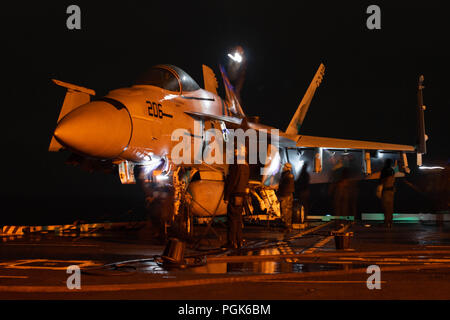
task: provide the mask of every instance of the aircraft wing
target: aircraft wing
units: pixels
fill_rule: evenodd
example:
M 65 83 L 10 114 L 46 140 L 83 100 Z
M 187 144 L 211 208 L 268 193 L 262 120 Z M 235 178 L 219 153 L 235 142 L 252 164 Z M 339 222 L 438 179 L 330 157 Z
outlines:
M 376 150 L 394 151 L 415 152 L 415 146 L 376 142 L 331 138 L 311 136 L 301 135 L 297 135 L 293 136 L 289 135 L 282 135 L 285 137 L 295 141 L 295 147 L 304 148 L 314 148 L 341 149 L 353 149 Z
M 377 142 L 332 138 L 312 136 L 287 134 L 280 131 L 279 134 L 279 146 L 290 148 L 316 148 L 339 149 L 373 150 L 396 151 L 412 152 L 416 151 L 414 146 Z M 185 111 L 185 113 L 197 118 L 211 120 L 218 120 L 239 125 L 241 125 L 243 120 L 239 118 L 219 115 L 215 115 L 191 111 Z M 248 127 L 252 129 L 258 130 L 265 129 L 270 136 L 270 129 L 274 128 L 257 124 L 248 123 Z

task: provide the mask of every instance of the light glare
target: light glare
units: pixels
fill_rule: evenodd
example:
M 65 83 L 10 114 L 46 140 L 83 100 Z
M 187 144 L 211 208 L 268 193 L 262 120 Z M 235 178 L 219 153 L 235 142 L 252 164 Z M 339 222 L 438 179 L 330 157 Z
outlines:
M 234 61 L 240 63 L 242 61 L 242 57 L 237 51 L 236 53 L 235 51 L 234 56 L 230 54 L 228 54 L 228 57 L 232 59 Z
M 426 170 L 432 170 L 436 169 L 443 170 L 444 168 L 445 167 L 437 166 L 420 166 L 419 169 Z

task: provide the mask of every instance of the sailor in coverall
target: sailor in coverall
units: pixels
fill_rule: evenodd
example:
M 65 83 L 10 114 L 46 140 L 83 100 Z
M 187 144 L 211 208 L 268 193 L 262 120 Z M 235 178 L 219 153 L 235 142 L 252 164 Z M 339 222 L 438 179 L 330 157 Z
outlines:
M 227 209 L 228 231 L 227 235 L 228 241 L 227 246 L 233 248 L 240 248 L 242 244 L 242 216 L 246 194 L 246 190 L 249 180 L 249 167 L 245 159 L 245 151 L 244 154 L 244 159 L 243 163 L 237 163 L 236 158 L 234 163 L 229 165 L 227 178 L 225 183 L 224 200 L 227 201 Z

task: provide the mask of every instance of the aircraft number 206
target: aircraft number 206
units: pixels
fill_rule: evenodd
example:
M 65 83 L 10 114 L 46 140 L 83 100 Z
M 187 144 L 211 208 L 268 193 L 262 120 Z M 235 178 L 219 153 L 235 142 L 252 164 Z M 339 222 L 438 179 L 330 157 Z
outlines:
M 149 101 L 146 101 L 147 105 L 148 104 L 147 108 L 148 112 L 148 115 L 154 117 L 162 119 L 164 117 L 172 118 L 174 117 L 170 114 L 166 113 L 163 112 L 161 104 Z
M 162 110 L 162 105 L 158 103 L 158 104 L 154 102 L 148 101 L 145 102 L 149 105 L 147 106 L 148 114 L 150 116 L 163 119 L 164 114 Z

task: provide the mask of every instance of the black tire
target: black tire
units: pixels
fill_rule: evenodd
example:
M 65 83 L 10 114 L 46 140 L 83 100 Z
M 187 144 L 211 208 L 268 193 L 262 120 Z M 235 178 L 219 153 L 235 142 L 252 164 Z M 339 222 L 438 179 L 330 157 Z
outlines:
M 194 232 L 193 231 L 194 226 L 193 222 L 193 218 L 188 207 L 187 206 L 183 204 L 181 210 L 181 211 L 177 218 L 178 232 L 182 238 L 189 238 L 193 236 Z

